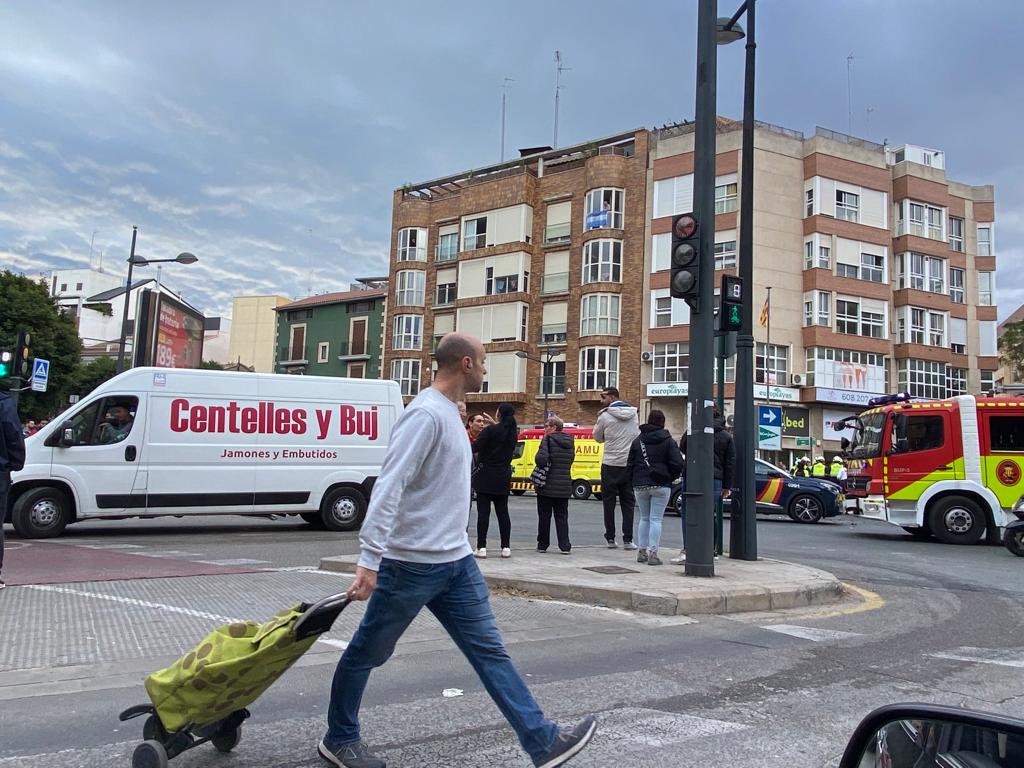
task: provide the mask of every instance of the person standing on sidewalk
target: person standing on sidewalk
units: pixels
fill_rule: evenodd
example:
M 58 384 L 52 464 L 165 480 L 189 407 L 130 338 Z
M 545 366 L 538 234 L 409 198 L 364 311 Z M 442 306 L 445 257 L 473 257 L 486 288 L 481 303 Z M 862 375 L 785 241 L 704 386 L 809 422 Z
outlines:
M 511 558 L 510 538 L 511 525 L 508 509 L 508 501 L 511 489 L 512 468 L 511 464 L 518 438 L 518 429 L 514 414 L 514 406 L 509 403 L 501 403 L 498 408 L 495 422 L 482 430 L 471 446 L 478 462 L 478 468 L 473 477 L 473 488 L 476 492 L 477 502 L 477 549 L 475 555 L 479 558 L 487 558 L 487 537 L 489 528 L 490 510 L 492 503 L 498 523 L 502 558 Z
M 465 530 L 468 519 L 471 451 L 455 403 L 467 392 L 479 391 L 486 373 L 484 348 L 478 339 L 452 332 L 443 337 L 435 352 L 437 371 L 433 384 L 421 392 L 399 417 L 393 432 L 360 534 L 361 549 L 355 578 L 347 593 L 351 600 L 369 600 L 364 617 L 338 663 L 332 684 L 327 732 L 318 745 L 318 755 L 338 768 L 386 768 L 385 761 L 374 756 L 361 739 L 358 714 L 370 672 L 390 658 L 398 640 L 424 606 L 430 610 L 470 662 L 492 698 L 515 731 L 523 748 L 538 768 L 552 768 L 564 764 L 586 746 L 596 729 L 596 720 L 589 716 L 572 729 L 560 728 L 545 717 L 507 653 L 493 615 L 486 586 L 472 553 Z
M 536 467 L 548 469 L 545 484 L 537 489 L 538 528 L 537 547 L 538 552 L 546 552 L 550 544 L 551 519 L 553 514 L 559 551 L 567 556 L 571 550 L 568 526 L 568 501 L 572 494 L 571 468 L 575 457 L 574 437 L 563 432 L 564 422 L 556 416 L 550 416 L 545 423 L 545 434 L 542 439 L 535 458 Z
M 601 490 L 605 528 L 605 538 L 609 548 L 616 548 L 615 513 L 616 499 L 621 503 L 623 544 L 626 550 L 638 549 L 633 542 L 633 526 L 635 503 L 631 477 L 627 465 L 630 446 L 639 433 L 637 409 L 620 400 L 618 388 L 606 387 L 599 396 L 603 407 L 599 414 L 593 432 L 593 437 L 596 442 L 604 444 L 601 468 Z
M 724 500 L 731 498 L 736 460 L 736 451 L 732 433 L 726 429 L 726 421 L 717 409 L 713 412 L 714 436 L 713 440 L 714 462 L 713 499 L 720 497 Z M 684 463 L 684 471 L 679 502 L 683 541 L 683 546 L 678 556 L 669 561 L 673 564 L 685 564 L 686 506 L 686 480 Z M 684 434 L 679 443 L 680 452 L 685 456 L 687 436 Z M 717 539 L 717 517 L 715 526 Z
M 7 586 L 2 577 L 2 572 L 5 548 L 3 527 L 8 505 L 8 493 L 11 483 L 11 473 L 23 469 L 25 457 L 25 445 L 23 431 L 14 402 L 6 393 L 0 391 L 0 591 Z
M 654 566 L 662 564 L 658 551 L 665 509 L 670 500 L 672 481 L 682 473 L 683 463 L 682 454 L 669 432 L 664 428 L 665 417 L 662 411 L 656 409 L 649 412 L 647 424 L 640 426 L 640 435 L 633 441 L 628 458 L 628 464 L 639 513 L 637 542 L 639 547 L 637 562 Z

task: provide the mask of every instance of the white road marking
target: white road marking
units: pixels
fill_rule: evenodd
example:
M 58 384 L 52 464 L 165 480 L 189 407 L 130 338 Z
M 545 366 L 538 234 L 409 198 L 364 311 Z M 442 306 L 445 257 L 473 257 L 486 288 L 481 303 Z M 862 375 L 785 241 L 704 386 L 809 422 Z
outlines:
M 74 546 L 85 548 L 100 550 L 116 550 L 139 549 L 143 548 L 142 545 L 129 544 L 125 543 L 88 543 L 66 542 Z
M 1024 668 L 1024 649 L 993 649 L 964 646 L 951 651 L 929 654 L 932 658 L 946 659 L 976 663 L 997 665 L 1015 668 Z
M 783 624 L 765 625 L 764 629 L 799 638 L 817 642 L 848 639 L 863 636 L 859 633 Z
M 202 556 L 204 553 L 182 551 L 178 550 L 152 550 L 154 551 L 132 552 L 130 554 L 154 558 L 161 558 L 180 559 L 190 557 L 195 557 Z
M 271 561 L 242 558 L 238 558 L 236 559 L 208 560 L 204 560 L 196 561 L 201 563 L 220 566 L 235 566 L 261 564 L 269 563 Z

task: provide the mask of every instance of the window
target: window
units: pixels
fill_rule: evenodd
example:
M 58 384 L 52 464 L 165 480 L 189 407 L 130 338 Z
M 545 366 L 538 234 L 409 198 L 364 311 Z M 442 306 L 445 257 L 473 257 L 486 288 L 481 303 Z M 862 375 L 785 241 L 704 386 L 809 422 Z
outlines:
M 809 217 L 813 216 L 814 204 L 814 193 L 813 188 L 805 190 L 805 217 Z
M 456 231 L 455 233 L 444 234 L 439 236 L 439 242 L 437 247 L 436 260 L 441 261 L 456 260 L 459 248 L 459 236 Z
M 812 386 L 877 393 L 889 391 L 885 356 L 880 354 L 825 347 L 813 347 L 806 350 L 806 368 L 808 384 Z
M 137 410 L 138 398 L 129 396 L 106 397 L 95 402 L 76 414 L 71 418 L 72 446 L 101 445 L 112 445 L 122 442 L 130 435 Z
M 80 283 L 76 283 L 76 291 L 81 291 L 83 288 L 83 283 L 79 282 Z
M 589 347 L 581 350 L 580 357 L 579 388 L 583 390 L 600 390 L 606 387 L 618 385 L 618 360 L 619 350 L 615 347 Z
M 731 269 L 736 267 L 737 261 L 736 240 L 732 240 L 714 244 L 714 266 L 715 270 Z
M 965 368 L 947 366 L 946 371 L 946 397 L 953 397 L 959 395 L 967 394 L 967 372 Z
M 992 238 L 991 225 L 977 226 L 977 256 L 989 256 L 993 255 Z
M 317 363 L 325 363 L 329 361 L 329 342 L 318 342 L 317 357 Z
M 995 379 L 996 371 L 990 370 L 982 370 L 980 373 L 980 388 L 982 392 L 987 393 L 992 392 L 995 386 Z
M 965 274 L 963 269 L 951 267 L 949 271 L 949 295 L 952 303 L 965 304 L 964 283 L 964 278 Z
M 404 270 L 397 272 L 396 304 L 402 306 L 423 306 L 425 290 L 425 272 L 418 270 Z
M 423 318 L 419 315 L 397 315 L 393 322 L 393 334 L 392 347 L 396 350 L 420 350 L 422 345 L 422 328 Z
M 898 318 L 898 330 L 899 344 L 907 343 L 924 344 L 925 334 L 926 310 L 917 308 L 902 308 L 902 312 Z
M 399 236 L 398 261 L 426 261 L 427 229 L 408 228 L 399 230 Z
M 376 305 L 374 300 L 365 301 L 351 302 L 346 305 L 346 314 L 354 314 L 373 311 Z M 308 317 L 312 317 L 311 311 Z
M 928 225 L 927 234 L 927 238 L 938 240 L 944 240 L 944 235 L 945 229 L 943 220 L 945 211 L 941 208 L 931 206 L 927 206 L 927 221 Z
M 859 195 L 853 193 L 840 190 L 836 190 L 836 218 L 843 219 L 855 223 L 859 221 Z
M 930 346 L 942 347 L 946 346 L 945 319 L 945 315 L 941 313 L 929 312 L 929 338 L 928 342 Z
M 66 283 L 62 283 L 60 289 L 60 290 L 62 293 L 67 291 L 67 285 Z
M 291 322 L 304 319 L 311 319 L 313 316 L 313 310 L 292 310 L 287 313 L 287 320 Z
M 365 378 L 366 372 L 366 367 L 364 363 L 349 363 L 347 367 L 347 378 Z
M 584 247 L 583 270 L 582 280 L 584 284 L 599 282 L 621 282 L 622 246 L 622 241 L 601 239 L 588 241 Z
M 853 301 L 838 299 L 836 302 L 836 332 L 846 334 L 855 335 L 859 335 L 859 304 Z
M 961 218 L 950 216 L 948 220 L 949 224 L 948 235 L 948 239 L 950 250 L 960 252 L 964 252 L 963 232 L 964 232 L 964 220 Z
M 939 362 L 916 359 L 898 360 L 898 386 L 901 391 L 907 391 L 913 397 L 933 399 L 941 399 L 945 392 L 945 365 Z
M 416 359 L 397 359 L 392 361 L 392 373 L 391 378 L 399 383 L 402 395 L 407 396 L 413 396 L 419 394 L 420 382 L 420 360 Z
M 733 182 L 716 186 L 715 191 L 715 215 L 737 211 L 737 183 Z
M 992 306 L 993 304 L 994 273 L 990 272 L 977 272 L 978 288 L 978 306 Z
M 880 306 L 878 302 L 867 299 L 857 301 L 850 299 L 836 299 L 836 332 L 851 335 L 857 335 L 873 338 L 884 338 L 885 314 L 884 305 Z
M 654 383 L 683 382 L 688 381 L 688 374 L 689 352 L 688 343 L 656 343 L 653 348 L 653 360 L 652 379 Z
M 464 250 L 473 250 L 482 248 L 486 246 L 487 226 L 487 217 L 478 217 L 480 218 L 469 219 L 464 222 L 464 236 L 463 238 Z
M 597 335 L 619 335 L 620 297 L 616 294 L 589 294 L 582 297 L 580 310 L 581 318 L 580 336 Z
M 457 282 L 447 282 L 443 283 L 439 282 L 436 287 L 436 296 L 435 305 L 440 306 L 453 304 L 457 298 Z
M 604 228 L 623 229 L 624 201 L 624 191 L 620 189 L 608 188 L 590 190 L 586 195 L 585 202 L 585 217 L 584 226 L 586 230 Z
M 732 356 L 724 360 L 724 383 L 735 383 L 735 373 L 736 357 Z M 717 385 L 718 381 L 718 371 L 717 360 L 713 370 L 713 383 Z
M 831 326 L 831 294 L 826 292 L 813 291 L 804 295 L 804 326 L 807 327 L 816 325 Z
M 565 360 L 553 360 L 549 362 L 542 363 L 542 370 L 540 394 L 559 395 L 565 393 Z
M 908 288 L 919 290 L 925 290 L 935 293 L 946 293 L 945 279 L 947 270 L 946 260 L 940 258 L 917 253 L 906 253 L 897 255 L 897 289 Z
M 925 209 L 923 205 L 916 203 L 909 203 L 909 232 L 914 235 L 923 237 L 925 233 L 924 223 Z
M 291 326 L 291 342 L 288 354 L 288 360 L 305 360 L 305 338 L 306 324 Z
M 552 203 L 547 206 L 546 213 L 546 225 L 544 239 L 544 244 L 565 243 L 571 241 L 571 201 Z
M 493 295 L 520 292 L 520 274 L 503 275 L 495 276 L 493 267 L 487 267 L 485 271 L 485 295 Z M 522 291 L 528 291 L 528 282 L 529 272 L 523 274 L 523 281 Z
M 885 314 L 881 312 L 877 312 L 869 311 L 863 307 L 861 309 L 861 335 L 866 337 L 882 339 L 885 335 Z
M 655 327 L 670 327 L 672 324 L 672 300 L 670 295 L 665 297 L 657 297 L 654 299 L 655 303 Z
M 901 414 L 895 420 L 895 449 L 897 453 L 929 450 L 942 447 L 944 440 L 944 421 L 942 415 L 917 415 L 905 416 Z
M 989 432 L 992 451 L 1001 451 L 1017 453 L 1024 453 L 1024 417 L 1016 416 L 989 416 Z
M 788 363 L 789 347 L 780 345 L 757 343 L 755 359 L 755 379 L 756 383 L 772 386 L 779 385 L 786 385 L 788 381 Z
M 804 242 L 804 269 L 820 268 L 827 269 L 831 269 L 831 247 L 827 245 L 821 245 L 818 241 L 818 235 Z
M 884 256 L 867 253 L 861 253 L 861 266 L 860 279 L 868 281 L 881 283 L 883 281 L 885 261 Z
M 927 256 L 926 260 L 928 271 L 928 291 L 935 293 L 945 293 L 945 284 L 946 264 L 945 260 L 935 258 Z

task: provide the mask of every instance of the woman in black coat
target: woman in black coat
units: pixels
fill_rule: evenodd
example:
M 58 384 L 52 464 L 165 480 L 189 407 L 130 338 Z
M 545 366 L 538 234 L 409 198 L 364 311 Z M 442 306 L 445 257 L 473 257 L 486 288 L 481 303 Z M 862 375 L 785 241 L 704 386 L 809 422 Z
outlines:
M 487 537 L 489 526 L 490 508 L 493 503 L 498 523 L 501 542 L 501 557 L 506 558 L 511 556 L 510 542 L 511 524 L 508 509 L 508 499 L 511 488 L 512 468 L 511 463 L 518 438 L 518 429 L 514 414 L 514 405 L 503 402 L 498 408 L 495 423 L 485 428 L 477 438 L 472 447 L 478 463 L 478 468 L 473 478 L 473 487 L 477 496 L 477 548 L 475 555 L 479 558 L 487 558 Z
M 574 438 L 563 432 L 564 422 L 557 417 L 549 417 L 545 425 L 545 434 L 542 439 L 535 458 L 536 467 L 548 469 L 545 484 L 537 489 L 538 527 L 537 551 L 546 552 L 550 543 L 550 527 L 552 515 L 554 516 L 556 534 L 561 554 L 569 554 L 571 549 L 568 530 L 568 501 L 572 494 L 571 468 L 575 457 Z

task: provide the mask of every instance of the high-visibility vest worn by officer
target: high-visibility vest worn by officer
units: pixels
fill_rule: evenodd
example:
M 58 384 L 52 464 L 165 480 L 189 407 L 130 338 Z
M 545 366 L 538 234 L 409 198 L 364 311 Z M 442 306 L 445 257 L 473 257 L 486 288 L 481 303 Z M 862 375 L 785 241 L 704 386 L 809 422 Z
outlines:
M 836 479 L 845 479 L 847 473 L 845 465 L 839 457 L 836 457 L 832 462 L 830 468 L 830 476 Z
M 825 477 L 827 474 L 827 468 L 824 461 L 815 461 L 813 465 L 811 473 L 812 477 Z

